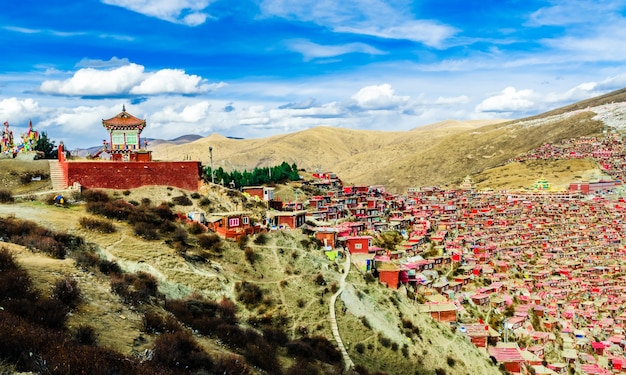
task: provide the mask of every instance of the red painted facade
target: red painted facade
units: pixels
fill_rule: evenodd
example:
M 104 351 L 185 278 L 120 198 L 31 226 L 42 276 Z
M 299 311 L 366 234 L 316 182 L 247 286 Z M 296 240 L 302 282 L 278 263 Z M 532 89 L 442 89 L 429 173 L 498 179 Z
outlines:
M 224 238 L 228 239 L 237 240 L 242 237 L 254 234 L 260 232 L 260 227 L 254 226 L 247 213 L 225 213 L 222 215 L 213 214 L 214 216 L 208 219 L 207 227 L 212 231 Z
M 396 289 L 398 288 L 399 280 L 399 276 L 400 270 L 398 269 L 393 269 L 387 270 L 383 269 L 378 271 L 379 273 L 379 281 L 385 284 L 390 288 L 392 289 Z
M 372 236 L 352 236 L 346 238 L 346 246 L 351 254 L 359 253 L 368 254 L 371 246 L 372 240 Z
M 99 161 L 87 162 L 61 161 L 60 165 L 63 168 L 67 186 L 79 183 L 83 188 L 92 189 L 100 188 L 105 189 L 129 189 L 152 185 L 163 186 L 169 186 L 197 192 L 201 182 L 201 163 L 197 161 L 159 162 L 127 162 Z

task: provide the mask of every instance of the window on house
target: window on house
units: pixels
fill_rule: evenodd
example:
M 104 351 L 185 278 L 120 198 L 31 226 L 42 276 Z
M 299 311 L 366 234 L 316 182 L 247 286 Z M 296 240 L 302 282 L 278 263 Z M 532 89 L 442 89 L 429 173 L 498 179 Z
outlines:
M 229 227 L 238 227 L 240 222 L 239 218 L 229 218 L 228 224 L 229 222 Z
M 242 224 L 246 225 L 249 224 L 249 217 L 243 217 L 242 220 Z
M 355 249 L 362 249 L 362 244 L 360 243 L 356 243 L 355 245 Z
M 113 131 L 111 136 L 112 144 L 117 145 L 124 144 L 125 139 L 124 138 L 124 133 L 120 131 Z
M 126 144 L 131 145 L 137 145 L 138 143 L 138 133 L 135 131 L 130 131 L 126 133 Z

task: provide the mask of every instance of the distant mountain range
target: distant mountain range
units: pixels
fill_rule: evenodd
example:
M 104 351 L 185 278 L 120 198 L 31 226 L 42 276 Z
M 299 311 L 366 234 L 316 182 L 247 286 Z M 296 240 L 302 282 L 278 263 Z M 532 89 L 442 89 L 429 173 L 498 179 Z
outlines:
M 181 145 L 165 143 L 152 147 L 154 160 L 199 160 L 207 167 L 211 162 L 208 150 L 212 147 L 213 167 L 228 170 L 241 170 L 280 164 L 284 161 L 310 171 L 320 170 L 336 172 L 346 184 L 367 185 L 384 185 L 391 191 L 406 192 L 406 188 L 433 185 L 459 185 L 467 175 L 482 181 L 480 173 L 503 164 L 508 160 L 546 143 L 556 143 L 571 138 L 600 134 L 608 128 L 623 130 L 626 125 L 626 88 L 550 111 L 543 114 L 517 120 L 485 120 L 463 121 L 449 120 L 426 126 L 420 126 L 408 131 L 370 131 L 328 127 L 317 127 L 297 132 L 258 139 L 234 140 L 215 134 Z M 537 170 L 527 178 L 536 180 L 544 172 Z M 572 177 L 583 174 L 572 171 Z
M 195 141 L 204 137 L 200 136 L 202 135 L 189 134 L 187 135 L 183 135 L 171 140 L 167 140 L 151 138 L 146 138 L 150 147 L 152 147 L 163 144 L 179 145 L 184 144 Z M 72 150 L 73 155 L 80 157 L 86 157 L 89 155 L 93 155 L 102 149 L 102 145 L 82 149 L 78 149 Z

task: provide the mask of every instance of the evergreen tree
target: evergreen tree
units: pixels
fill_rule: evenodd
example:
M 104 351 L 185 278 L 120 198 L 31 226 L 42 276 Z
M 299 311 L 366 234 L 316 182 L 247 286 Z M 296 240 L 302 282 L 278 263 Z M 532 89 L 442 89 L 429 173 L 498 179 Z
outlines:
M 46 132 L 41 132 L 39 139 L 36 144 L 34 148 L 36 151 L 40 151 L 44 153 L 44 157 L 47 159 L 53 159 L 57 157 L 57 149 L 55 146 L 55 141 L 51 141 L 48 137 Z

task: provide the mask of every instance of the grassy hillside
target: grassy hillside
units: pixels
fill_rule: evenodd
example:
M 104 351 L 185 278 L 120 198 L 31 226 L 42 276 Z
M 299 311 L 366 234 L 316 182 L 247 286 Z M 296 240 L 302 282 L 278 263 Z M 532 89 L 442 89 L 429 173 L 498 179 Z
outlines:
M 298 232 L 278 232 L 260 235 L 238 243 L 222 240 L 206 248 L 199 248 L 203 235 L 192 235 L 192 227 L 177 223 L 172 232 L 157 231 L 159 239 L 147 240 L 138 236 L 137 225 L 126 221 L 110 220 L 86 211 L 95 203 L 73 205 L 68 208 L 57 207 L 36 201 L 0 205 L 0 233 L 5 233 L 7 227 L 39 225 L 56 238 L 67 236 L 84 239 L 85 246 L 74 247 L 63 257 L 48 255 L 32 247 L 4 244 L 30 276 L 36 289 L 47 299 L 60 280 L 72 278 L 80 292 L 80 301 L 64 323 L 68 337 L 76 337 L 81 332 L 90 332 L 88 347 L 114 350 L 145 371 L 147 366 L 158 373 L 182 373 L 160 350 L 163 340 L 174 340 L 170 331 L 191 333 L 192 340 L 211 358 L 216 368 L 229 368 L 230 359 L 237 358 L 241 367 L 228 373 L 270 373 L 274 374 L 341 373 L 342 365 L 335 352 L 323 346 L 334 342 L 329 321 L 329 299 L 335 290 L 344 265 L 343 259 L 332 261 L 306 236 Z M 360 373 L 381 372 L 392 374 L 434 374 L 499 373 L 486 356 L 469 343 L 425 315 L 419 315 L 404 291 L 393 292 L 352 268 L 347 280 L 348 287 L 337 303 L 337 320 L 343 340 Z M 219 209 L 216 204 L 254 208 L 254 204 L 237 195 L 230 201 L 228 190 L 206 188 L 199 197 L 178 189 L 151 189 L 111 193 L 111 199 L 142 202 L 136 209 L 144 213 L 130 217 L 145 217 L 163 202 L 168 202 L 174 212 L 198 207 Z M 217 303 L 216 321 L 206 328 L 180 312 L 182 308 L 206 309 Z M 33 362 L 25 361 L 21 365 L 12 358 L 0 362 L 4 367 L 32 371 Z M 85 219 L 111 223 L 113 230 L 109 233 L 84 225 Z M 56 358 L 50 350 L 37 349 L 42 358 Z M 151 293 L 148 286 L 153 278 L 159 293 Z M 193 203 L 180 206 L 181 196 L 188 196 Z M 176 340 L 169 349 L 176 353 Z M 31 220 L 38 224 L 26 224 L 22 220 Z M 23 368 L 25 362 L 32 367 Z

